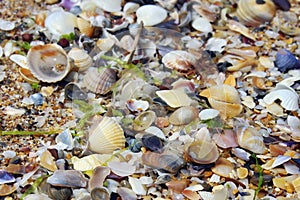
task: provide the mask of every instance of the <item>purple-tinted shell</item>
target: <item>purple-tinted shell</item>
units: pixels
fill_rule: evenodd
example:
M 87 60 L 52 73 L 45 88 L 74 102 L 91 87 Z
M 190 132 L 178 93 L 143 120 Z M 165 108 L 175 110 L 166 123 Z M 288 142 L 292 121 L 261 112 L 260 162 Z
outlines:
M 15 180 L 14 176 L 13 176 L 6 171 L 4 170 L 0 170 L 0 185 L 2 184 L 15 182 Z
M 80 3 L 80 0 L 62 0 L 60 3 L 60 4 L 65 10 L 69 11 L 71 8 Z
M 276 67 L 280 70 L 278 71 L 284 72 L 293 69 L 300 69 L 300 61 L 289 51 L 285 49 L 279 49 L 276 55 L 275 62 Z
M 289 11 L 291 6 L 290 2 L 287 0 L 273 0 L 273 1 L 281 10 L 285 11 Z

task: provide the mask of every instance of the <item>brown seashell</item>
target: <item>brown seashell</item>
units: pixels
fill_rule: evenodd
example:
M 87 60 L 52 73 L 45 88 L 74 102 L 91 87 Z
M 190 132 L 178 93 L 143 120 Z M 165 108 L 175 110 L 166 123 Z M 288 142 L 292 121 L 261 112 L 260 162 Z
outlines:
M 88 185 L 89 191 L 91 191 L 97 187 L 103 187 L 104 180 L 106 179 L 106 178 L 110 173 L 111 172 L 109 167 L 99 166 L 97 166 L 93 171 L 92 175 L 89 181 L 89 187 Z
M 29 68 L 34 77 L 41 81 L 50 83 L 57 82 L 61 80 L 68 74 L 71 69 L 70 63 L 67 55 L 62 47 L 56 44 L 47 44 L 43 45 L 32 46 L 29 51 L 27 55 L 28 65 Z
M 177 155 L 172 153 L 165 153 L 167 152 L 161 153 L 157 153 L 149 151 L 148 151 L 142 155 L 142 160 L 143 164 L 154 168 L 163 170 L 167 171 L 171 173 L 176 173 L 185 163 L 183 159 Z
M 266 22 L 268 22 L 272 20 L 276 13 L 276 7 L 272 0 L 256 1 L 258 0 L 240 0 L 238 4 L 237 13 L 236 11 L 237 16 L 242 23 L 249 26 L 258 26 Z
M 25 68 L 19 68 L 19 72 L 20 74 L 24 79 L 26 81 L 29 83 L 39 83 L 39 79 L 38 81 L 33 75 L 29 69 Z
M 35 21 L 37 25 L 44 27 L 45 24 L 45 20 L 47 16 L 47 13 L 45 12 L 42 12 L 38 13 L 35 17 Z
M 82 18 L 78 17 L 77 18 L 77 24 L 78 28 L 82 34 L 87 35 L 85 36 L 91 37 L 93 36 L 94 28 L 90 23 L 91 22 L 89 22 Z
M 162 58 L 162 62 L 167 68 L 176 70 L 179 72 L 185 73 L 190 72 L 194 69 L 194 67 L 196 64 L 196 59 L 194 55 L 188 52 L 180 50 L 175 50 L 168 53 Z
M 199 194 L 197 192 L 186 189 L 187 190 L 183 190 L 182 193 L 185 197 L 191 200 L 199 200 L 200 198 Z
M 15 185 L 11 185 L 3 184 L 1 185 L 0 186 L 0 197 L 3 197 L 11 194 L 16 191 L 17 187 Z
M 189 181 L 190 180 L 184 179 L 180 180 L 172 180 L 166 183 L 166 187 L 167 186 L 169 190 L 172 190 L 177 193 L 181 193 L 188 185 Z
M 217 147 L 213 141 L 203 140 L 199 140 L 192 143 L 188 146 L 185 154 L 187 159 L 200 164 L 207 164 L 215 162 L 218 158 L 219 156 L 219 152 Z
M 47 179 L 47 183 L 48 183 L 54 186 L 67 187 L 86 187 L 87 183 L 87 179 L 81 171 L 75 170 L 57 170 Z
M 112 86 L 116 81 L 117 77 L 116 73 L 113 69 L 107 68 L 103 68 L 99 69 L 95 68 L 91 68 L 87 73 L 84 78 L 83 81 L 83 86 L 84 86 L 89 90 L 97 94 L 106 94 L 110 90 Z
M 230 174 L 234 168 L 233 164 L 228 160 L 224 158 L 219 158 L 216 162 L 215 166 L 211 169 L 214 173 L 220 176 L 227 177 L 229 177 Z
M 170 115 L 169 122 L 174 125 L 184 125 L 188 124 L 197 118 L 199 113 L 197 108 L 190 106 L 185 106 L 180 108 L 175 111 Z
M 286 147 L 285 147 L 281 145 L 276 144 L 273 144 L 269 145 L 269 148 L 271 155 L 275 157 L 280 155 L 284 155 L 287 150 Z

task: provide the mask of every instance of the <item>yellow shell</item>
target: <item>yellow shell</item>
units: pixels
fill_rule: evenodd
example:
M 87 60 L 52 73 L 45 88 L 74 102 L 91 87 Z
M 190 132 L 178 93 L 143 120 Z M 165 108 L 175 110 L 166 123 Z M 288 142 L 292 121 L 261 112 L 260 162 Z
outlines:
M 157 95 L 171 107 L 174 108 L 176 108 L 184 106 L 188 106 L 192 103 L 192 99 L 187 95 L 183 89 L 174 89 L 172 90 L 161 90 L 156 92 Z
M 90 24 L 91 23 L 87 21 L 82 18 L 78 17 L 77 20 L 77 24 L 78 28 L 82 34 L 86 35 L 86 36 L 90 37 L 92 36 L 94 31 L 94 27 Z
M 125 139 L 124 132 L 120 125 L 114 120 L 111 118 L 107 117 L 103 117 L 99 124 L 97 124 L 89 130 L 89 135 L 88 139 L 89 145 L 89 149 L 94 152 L 101 153 L 111 153 L 115 150 L 117 149 L 121 149 L 125 147 Z
M 268 0 L 260 1 L 264 3 L 256 3 L 259 1 L 253 0 L 240 0 L 238 4 L 237 12 L 236 13 L 239 20 L 244 24 L 250 26 L 257 26 L 264 23 L 272 20 L 276 13 L 276 7 L 272 0 Z

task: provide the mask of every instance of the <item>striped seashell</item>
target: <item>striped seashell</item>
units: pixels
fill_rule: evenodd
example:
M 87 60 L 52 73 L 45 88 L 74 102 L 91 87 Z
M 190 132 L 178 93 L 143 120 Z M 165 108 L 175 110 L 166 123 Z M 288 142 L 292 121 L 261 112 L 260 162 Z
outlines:
M 175 50 L 168 53 L 162 58 L 162 62 L 167 68 L 176 70 L 179 72 L 185 73 L 189 72 L 193 70 L 195 65 L 196 65 L 196 59 L 194 55 L 188 52 L 180 50 Z
M 85 71 L 86 70 L 93 65 L 93 61 L 91 57 L 91 56 L 88 55 L 87 52 L 82 49 L 78 48 L 73 48 L 69 51 L 68 55 L 73 61 L 75 66 L 77 67 L 79 72 Z
M 97 94 L 105 94 L 109 91 L 111 87 L 116 81 L 117 77 L 116 73 L 113 69 L 109 68 L 103 68 L 99 69 L 95 68 L 91 68 L 87 73 L 84 78 L 83 81 L 83 86 L 85 87 L 89 90 Z

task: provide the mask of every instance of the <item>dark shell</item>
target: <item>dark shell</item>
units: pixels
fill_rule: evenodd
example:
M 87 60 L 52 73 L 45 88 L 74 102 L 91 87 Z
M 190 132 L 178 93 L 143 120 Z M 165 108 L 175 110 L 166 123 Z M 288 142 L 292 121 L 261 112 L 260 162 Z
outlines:
M 48 183 L 54 186 L 67 187 L 86 187 L 87 183 L 87 180 L 82 172 L 75 170 L 57 170 L 53 173 L 54 174 L 47 179 L 47 183 Z
M 276 5 L 277 6 L 282 10 L 285 11 L 289 11 L 291 6 L 290 2 L 287 0 L 272 0 Z
M 108 200 L 110 199 L 110 195 L 108 191 L 107 190 L 107 189 L 100 187 L 96 188 L 94 188 L 91 192 L 91 196 L 92 200 Z
M 282 72 L 285 72 L 292 69 L 300 69 L 300 61 L 289 51 L 285 49 L 279 49 L 276 55 L 275 62 L 276 67 Z
M 71 198 L 72 194 L 72 190 L 71 188 L 61 187 L 55 187 L 51 186 L 53 187 L 49 187 L 48 192 L 48 196 L 53 199 L 58 200 L 67 200 Z
M 69 98 L 71 100 L 86 100 L 87 98 L 87 94 L 85 92 L 81 91 L 81 90 L 77 84 L 73 83 L 70 83 L 65 86 L 65 97 Z
M 15 182 L 15 180 L 14 176 L 13 176 L 6 171 L 4 170 L 0 170 L 0 184 L 9 183 Z
M 142 138 L 142 142 L 146 148 L 147 148 L 152 151 L 157 152 L 161 152 L 163 147 L 163 143 L 157 136 L 150 134 L 145 134 Z

